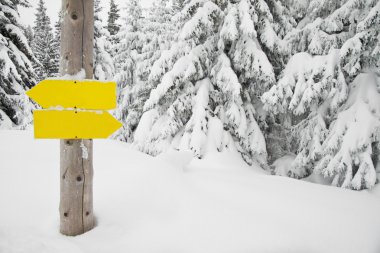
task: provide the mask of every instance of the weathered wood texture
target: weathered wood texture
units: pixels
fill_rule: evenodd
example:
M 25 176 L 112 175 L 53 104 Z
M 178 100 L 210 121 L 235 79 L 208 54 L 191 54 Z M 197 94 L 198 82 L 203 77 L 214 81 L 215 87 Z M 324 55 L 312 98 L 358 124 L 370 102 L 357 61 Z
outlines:
M 60 205 L 59 209 L 60 213 L 60 232 L 65 235 L 72 236 L 79 235 L 91 230 L 94 226 L 93 201 L 92 183 L 93 181 L 93 160 L 92 156 L 93 152 L 93 144 L 92 140 L 61 140 L 60 147 L 60 177 Z M 61 58 L 60 73 L 63 75 L 74 75 L 84 69 L 86 74 L 86 79 L 93 79 L 93 49 L 94 27 L 94 4 L 93 0 L 62 0 L 63 20 L 61 38 Z

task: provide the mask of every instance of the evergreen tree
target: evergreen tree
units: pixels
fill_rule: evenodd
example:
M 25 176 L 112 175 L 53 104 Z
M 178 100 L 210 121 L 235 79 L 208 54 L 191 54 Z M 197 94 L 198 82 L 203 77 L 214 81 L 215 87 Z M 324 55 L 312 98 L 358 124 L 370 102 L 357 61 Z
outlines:
M 193 1 L 187 1 L 179 14 L 175 15 L 174 22 L 181 25 L 176 42 L 154 64 L 149 77 L 156 84 L 144 106 L 145 112 L 135 133 L 135 144 L 143 151 L 155 155 L 172 146 L 179 149 L 192 150 L 195 156 L 202 158 L 209 149 L 223 150 L 230 149 L 239 151 L 248 163 L 258 162 L 265 167 L 266 161 L 266 148 L 264 136 L 259 126 L 263 118 L 259 97 L 275 82 L 275 71 L 265 52 L 284 57 L 286 51 L 281 38 L 292 26 L 290 17 L 276 20 L 272 17 L 284 15 L 285 6 L 278 2 L 274 5 L 270 5 L 271 1 L 258 1 L 254 3 L 246 0 L 236 1 Z
M 54 26 L 54 38 L 52 42 L 52 46 L 54 49 L 55 54 L 52 56 L 54 56 L 53 61 L 54 61 L 53 65 L 57 67 L 57 72 L 55 76 L 59 76 L 60 57 L 61 38 L 62 22 L 62 11 L 59 11 L 58 15 L 58 19 L 56 22 Z
M 115 57 L 115 65 L 117 73 L 116 78 L 118 85 L 118 100 L 119 108 L 116 113 L 118 118 L 124 123 L 124 128 L 117 137 L 122 140 L 129 140 L 135 127 L 138 122 L 134 122 L 127 117 L 131 118 L 128 111 L 132 111 L 132 104 L 135 99 L 136 101 L 135 95 L 137 92 L 135 87 L 139 81 L 136 74 L 138 58 L 141 53 L 146 41 L 147 37 L 142 30 L 144 20 L 142 17 L 142 9 L 138 0 L 127 0 L 122 19 L 123 24 L 118 34 L 116 35 L 119 42 L 116 46 L 117 55 Z
M 28 44 L 31 45 L 33 40 L 33 38 L 34 36 L 32 27 L 29 25 L 24 29 L 25 31 L 25 35 L 28 41 Z
M 181 11 L 184 6 L 185 0 L 172 0 L 171 3 L 173 7 L 174 12 L 177 13 Z
M 290 139 L 294 146 L 292 151 L 298 154 L 289 171 L 284 172 L 290 176 L 300 178 L 307 176 L 317 167 L 317 171 L 326 176 L 334 176 L 333 184 L 344 187 L 359 189 L 372 187 L 376 181 L 375 168 L 379 159 L 377 148 L 376 128 L 366 130 L 366 135 L 362 135 L 350 129 L 357 127 L 356 120 L 370 120 L 377 117 L 376 111 L 372 116 L 366 117 L 377 104 L 371 100 L 377 96 L 375 92 L 372 97 L 366 98 L 363 90 L 369 89 L 378 82 L 374 78 L 361 75 L 357 77 L 362 72 L 380 72 L 379 51 L 380 32 L 379 25 L 380 2 L 372 0 L 344 0 L 339 2 L 335 1 L 310 1 L 304 16 L 299 21 L 298 27 L 288 34 L 284 40 L 289 46 L 291 53 L 299 51 L 307 51 L 302 53 L 296 53 L 290 60 L 277 84 L 268 92 L 263 95 L 263 101 L 267 110 L 277 115 L 282 115 L 282 124 L 286 121 L 290 132 L 294 133 Z M 362 99 L 368 102 L 368 106 L 360 107 Z M 360 113 L 363 117 L 358 119 Z
M 338 109 L 347 97 L 348 88 L 341 68 L 339 64 L 339 50 L 333 49 L 327 56 L 312 56 L 306 52 L 298 53 L 291 58 L 282 74 L 282 76 L 276 85 L 263 95 L 262 99 L 265 105 L 265 109 L 276 114 L 288 114 L 285 118 L 287 121 L 282 130 L 285 131 L 286 127 L 290 127 L 287 141 L 292 141 L 296 148 L 297 156 L 294 162 L 291 170 L 280 172 L 285 175 L 297 178 L 302 178 L 310 175 L 313 170 L 315 161 L 321 158 L 323 152 L 322 145 L 326 137 L 328 121 L 324 121 L 335 115 Z
M 55 24 L 54 26 L 55 30 L 54 35 L 55 40 L 59 42 L 59 49 L 60 47 L 61 38 L 62 24 L 63 18 L 62 11 L 59 11 L 58 15 L 58 19 Z
M 108 13 L 108 18 L 107 29 L 111 36 L 115 36 L 118 32 L 120 30 L 120 26 L 117 22 L 120 16 L 118 7 L 115 3 L 114 0 L 111 0 L 110 3 L 110 9 Z
M 32 115 L 31 111 L 33 107 L 24 92 L 35 84 L 35 77 L 32 65 L 34 58 L 32 51 L 30 48 L 22 26 L 19 19 L 18 8 L 20 6 L 29 7 L 28 1 L 23 0 L 0 0 L 0 129 L 21 128 L 26 127 L 32 120 Z
M 94 33 L 94 75 L 95 79 L 100 80 L 112 80 L 114 77 L 114 65 L 113 60 L 110 54 L 111 48 L 112 47 L 110 41 L 109 42 L 110 35 L 107 30 L 103 27 L 101 19 L 99 15 L 102 9 L 100 6 L 100 0 L 95 0 L 94 25 L 95 26 Z
M 56 44 L 54 47 L 54 38 L 50 22 L 50 18 L 47 16 L 45 4 L 44 0 L 39 0 L 36 15 L 35 26 L 33 27 L 34 31 L 34 37 L 32 47 L 34 53 L 39 62 L 35 67 L 38 80 L 39 81 L 52 76 L 57 76 L 59 71 L 59 67 L 56 60 L 59 54 Z
M 317 164 L 316 171 L 326 176 L 333 177 L 332 185 L 350 188 L 358 190 L 372 188 L 375 184 L 377 180 L 377 174 L 380 170 L 380 147 L 379 143 L 380 129 L 380 94 L 379 90 L 380 84 L 380 77 L 372 73 L 360 73 L 351 84 L 349 95 L 347 101 L 341 108 L 336 118 L 332 123 L 327 137 L 322 146 L 323 151 L 323 156 Z
M 130 129 L 129 135 L 125 137 L 128 141 L 133 141 L 133 133 L 137 126 L 143 112 L 143 107 L 145 102 L 149 97 L 150 91 L 155 87 L 155 83 L 149 78 L 153 64 L 160 57 L 161 53 L 169 48 L 173 39 L 174 33 L 174 26 L 171 20 L 173 14 L 173 10 L 169 3 L 169 0 L 159 0 L 155 2 L 150 6 L 148 16 L 144 18 L 141 31 L 145 36 L 139 38 L 144 40 L 143 46 L 136 56 L 135 75 L 136 81 L 127 89 L 128 96 L 130 99 L 130 103 L 124 112 L 127 116 L 125 120 L 126 129 Z

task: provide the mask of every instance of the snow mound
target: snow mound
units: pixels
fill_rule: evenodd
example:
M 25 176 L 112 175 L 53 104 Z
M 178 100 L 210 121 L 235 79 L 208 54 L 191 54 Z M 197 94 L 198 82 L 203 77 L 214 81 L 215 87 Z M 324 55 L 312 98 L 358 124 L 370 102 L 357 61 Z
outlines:
M 284 176 L 289 176 L 289 173 L 292 172 L 292 165 L 296 157 L 295 155 L 286 155 L 282 157 L 281 157 L 274 161 L 272 165 L 275 175 Z

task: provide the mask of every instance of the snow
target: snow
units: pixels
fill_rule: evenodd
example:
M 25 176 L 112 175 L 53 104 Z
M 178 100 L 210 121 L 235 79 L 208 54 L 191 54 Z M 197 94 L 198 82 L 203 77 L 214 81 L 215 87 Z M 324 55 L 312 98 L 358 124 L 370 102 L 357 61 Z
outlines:
M 148 111 L 143 114 L 140 120 L 139 126 L 136 130 L 134 137 L 134 140 L 137 146 L 143 148 L 144 145 L 147 140 L 152 129 L 152 127 L 154 123 L 157 119 L 159 115 L 156 109 L 153 109 Z
M 81 236 L 71 237 L 60 235 L 58 231 L 59 169 L 59 140 L 33 140 L 31 132 L 11 131 L 0 131 L 0 204 L 0 252 L 50 253 L 67 252 L 73 253 L 122 252 L 138 253 L 171 252 L 186 253 L 261 252 L 282 253 L 286 252 L 355 253 L 375 253 L 380 251 L 380 202 L 379 187 L 372 193 L 368 191 L 360 192 L 319 185 L 287 178 L 267 175 L 259 167 L 250 167 L 232 152 L 214 152 L 200 160 L 185 152 L 166 153 L 154 158 L 138 152 L 126 144 L 108 140 L 97 140 L 94 144 L 94 207 L 98 225 L 91 231 Z
M 257 37 L 257 34 L 255 29 L 254 22 L 251 17 L 250 12 L 249 14 L 250 9 L 248 4 L 246 0 L 242 0 L 239 4 L 238 6 L 239 10 L 240 22 L 241 22 L 239 27 L 242 36 L 247 36 L 251 38 Z
M 20 40 L 21 44 L 26 47 L 27 47 L 26 50 L 28 52 L 31 50 L 29 46 L 29 44 L 25 36 L 23 31 L 20 28 L 13 24 L 6 24 L 5 27 L 6 30 L 11 34 L 17 37 L 18 40 Z
M 82 68 L 80 71 L 72 75 L 68 74 L 62 75 L 64 76 L 57 77 L 53 77 L 49 78 L 51 81 L 51 79 L 68 80 L 81 80 L 86 81 L 84 80 L 86 76 L 85 69 Z
M 188 139 L 188 146 L 194 153 L 198 157 L 202 157 L 204 144 L 207 139 L 208 119 L 207 110 L 209 99 L 209 93 L 212 86 L 211 81 L 207 78 L 197 82 L 196 85 L 198 88 L 197 94 L 194 97 L 192 103 L 192 115 L 190 119 L 186 125 L 185 131 L 186 131 L 185 135 L 190 135 L 183 138 Z
M 274 170 L 275 174 L 281 176 L 289 176 L 289 172 L 292 171 L 292 164 L 294 161 L 296 157 L 294 155 L 288 154 L 290 155 L 286 155 L 275 160 L 272 165 Z
M 207 1 L 202 7 L 198 9 L 196 13 L 189 21 L 185 23 L 181 31 L 179 38 L 183 40 L 198 38 L 205 33 L 210 30 L 212 30 L 214 20 L 213 19 L 219 15 L 220 15 L 220 11 L 219 7 L 210 1 Z
M 1 75 L 7 77 L 12 71 L 12 73 L 17 79 L 21 79 L 21 76 L 20 76 L 14 63 L 9 56 L 10 52 L 10 51 L 6 46 L 8 43 L 4 37 L 0 34 L 0 43 L 1 41 L 0 48 L 0 59 L 3 65 Z M 3 45 L 4 43 L 5 45 L 5 46 Z
M 204 55 L 205 51 L 204 47 L 200 45 L 191 50 L 189 54 L 181 57 L 174 65 L 172 69 L 164 75 L 160 83 L 156 88 L 151 91 L 149 99 L 145 102 L 144 109 L 146 111 L 152 108 L 159 103 L 159 102 L 169 89 L 176 85 L 179 80 L 184 82 L 191 78 L 193 75 L 203 76 L 203 72 L 202 69 L 198 69 L 194 66 L 201 66 L 201 57 L 205 57 Z
M 87 160 L 89 155 L 87 147 L 85 145 L 83 140 L 82 139 L 80 146 L 80 147 L 82 151 L 82 158 Z
M 272 110 L 282 112 L 287 108 L 293 111 L 294 115 L 300 115 L 315 105 L 322 97 L 328 97 L 332 99 L 332 106 L 334 110 L 346 97 L 346 84 L 341 74 L 339 66 L 339 58 L 340 50 L 332 49 L 328 55 L 318 56 L 313 56 L 306 52 L 298 53 L 291 57 L 283 72 L 281 77 L 277 84 L 271 88 L 268 92 L 263 95 L 262 99 L 267 110 Z M 330 87 L 329 83 L 334 83 L 336 87 Z
M 288 154 L 275 160 L 271 165 L 275 174 L 275 175 L 282 176 L 286 177 L 293 173 L 294 173 L 294 168 L 293 168 L 296 157 L 294 154 Z M 324 185 L 331 185 L 333 178 L 331 177 L 325 177 L 322 175 L 318 173 L 313 172 L 311 175 L 302 179 L 303 181 Z
M 237 9 L 235 6 L 231 7 L 231 8 L 226 16 L 222 27 L 220 33 L 221 38 L 222 38 L 227 41 L 235 41 L 239 36 L 239 32 L 237 28 Z
M 11 129 L 13 126 L 13 124 L 9 117 L 1 110 L 0 111 L 0 130 L 2 130 Z
M 363 31 L 366 29 L 368 29 L 377 25 L 380 23 L 380 14 L 379 16 L 380 10 L 380 1 L 378 1 L 376 5 L 370 10 L 366 18 L 359 23 L 358 25 L 358 29 L 359 31 Z

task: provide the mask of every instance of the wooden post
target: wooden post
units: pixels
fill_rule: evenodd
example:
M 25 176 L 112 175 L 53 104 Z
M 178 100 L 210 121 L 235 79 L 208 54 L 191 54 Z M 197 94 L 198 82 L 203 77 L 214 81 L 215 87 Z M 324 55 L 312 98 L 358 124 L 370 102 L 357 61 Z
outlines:
M 72 236 L 79 235 L 91 230 L 94 226 L 92 183 L 93 177 L 93 145 L 92 140 L 61 140 L 60 147 L 60 232 L 65 235 Z M 94 0 L 62 0 L 63 19 L 61 37 L 61 58 L 60 73 L 63 75 L 74 75 L 83 70 L 84 70 L 86 79 L 93 79 L 93 50 L 94 28 Z

